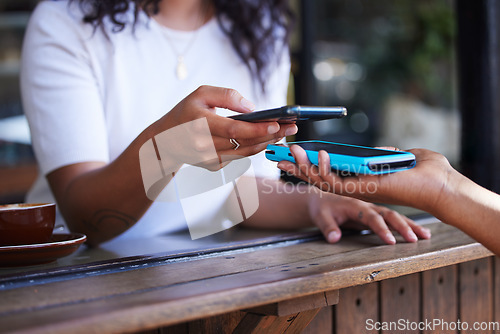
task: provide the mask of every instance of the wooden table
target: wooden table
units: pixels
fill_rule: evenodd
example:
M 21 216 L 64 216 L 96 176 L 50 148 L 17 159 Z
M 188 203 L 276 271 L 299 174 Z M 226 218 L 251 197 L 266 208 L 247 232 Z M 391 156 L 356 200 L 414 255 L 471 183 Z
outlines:
M 0 332 L 59 333 L 107 333 L 130 332 L 181 333 L 254 333 L 271 332 L 312 333 L 397 333 L 393 331 L 367 331 L 367 323 L 405 319 L 416 322 L 435 319 L 450 321 L 500 321 L 500 262 L 486 249 L 459 231 L 432 219 L 428 226 L 433 232 L 432 239 L 406 244 L 399 238 L 397 246 L 383 245 L 375 235 L 347 235 L 336 245 L 327 244 L 316 232 L 294 233 L 237 242 L 202 250 L 131 257 L 69 266 L 43 266 L 39 268 L 0 271 Z M 78 256 L 89 254 L 96 250 L 83 249 Z M 234 233 L 247 233 L 243 230 Z

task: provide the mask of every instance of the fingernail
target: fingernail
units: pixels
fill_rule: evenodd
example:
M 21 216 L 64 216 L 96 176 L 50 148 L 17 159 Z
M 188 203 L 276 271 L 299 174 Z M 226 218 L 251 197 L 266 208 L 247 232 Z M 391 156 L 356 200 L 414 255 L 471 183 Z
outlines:
M 277 124 L 273 124 L 275 125 L 270 125 L 268 128 L 268 133 L 271 134 L 277 133 L 280 129 L 280 126 Z
M 244 98 L 241 98 L 240 102 L 241 106 L 242 106 L 246 109 L 250 111 L 256 110 L 255 109 L 255 105 L 250 101 Z
M 389 244 L 395 244 L 396 242 L 396 240 L 394 236 L 391 232 L 387 232 L 386 234 L 386 238 L 387 238 Z
M 293 135 L 297 133 L 298 129 L 296 125 L 294 125 L 289 127 L 288 127 L 285 132 L 285 136 L 289 136 Z
M 408 240 L 411 242 L 416 242 L 418 241 L 418 237 L 416 235 L 413 231 L 410 231 L 407 236 Z
M 431 237 L 431 233 L 430 229 L 426 228 L 423 228 L 424 238 L 429 239 Z
M 329 243 L 334 243 L 338 241 L 340 237 L 339 232 L 337 231 L 333 231 L 328 234 L 327 239 Z

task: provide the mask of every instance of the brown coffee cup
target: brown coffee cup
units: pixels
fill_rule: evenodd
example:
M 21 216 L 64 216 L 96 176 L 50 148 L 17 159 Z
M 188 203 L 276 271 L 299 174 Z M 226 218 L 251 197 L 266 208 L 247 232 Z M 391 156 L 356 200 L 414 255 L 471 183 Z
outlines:
M 55 212 L 56 205 L 53 203 L 38 203 L 34 204 L 28 203 L 22 203 L 20 204 L 14 204 L 0 205 L 0 246 L 4 246 L 25 245 L 43 243 L 50 241 L 55 223 Z

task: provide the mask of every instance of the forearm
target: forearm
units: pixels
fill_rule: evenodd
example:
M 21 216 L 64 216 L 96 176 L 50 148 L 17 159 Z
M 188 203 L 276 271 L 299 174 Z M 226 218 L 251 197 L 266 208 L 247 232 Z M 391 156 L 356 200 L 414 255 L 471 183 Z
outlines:
M 294 185 L 290 183 L 285 183 L 279 180 L 257 178 L 257 183 L 259 194 L 259 206 L 257 211 L 248 219 L 244 223 L 244 225 L 261 228 L 292 229 L 314 226 L 308 211 L 309 199 L 311 193 L 316 193 L 319 189 L 306 185 Z
M 109 164 L 87 163 L 66 167 L 62 170 L 48 175 L 48 179 L 57 200 L 58 206 L 70 229 L 87 235 L 89 244 L 95 245 L 112 238 L 124 232 L 137 222 L 152 204 L 151 196 L 147 196 L 144 186 L 139 156 L 139 149 L 154 135 L 154 130 L 150 127 L 138 136 L 120 156 Z M 162 188 L 171 180 L 171 175 L 166 175 L 159 183 L 156 188 Z M 152 164 L 158 166 L 158 161 L 154 155 L 151 160 Z M 142 173 L 148 173 L 145 169 Z
M 450 178 L 449 185 L 451 185 L 444 195 L 442 201 L 436 204 L 431 213 L 442 221 L 460 229 L 479 242 L 500 257 L 500 242 L 498 237 L 500 234 L 500 195 L 492 192 L 478 185 L 456 172 Z
M 126 230 L 141 217 L 181 165 L 186 163 L 212 170 L 221 168 L 221 158 L 234 154 L 234 148 L 229 139 L 236 137 L 240 144 L 237 154 L 241 156 L 249 156 L 261 151 L 269 144 L 278 141 L 285 136 L 294 134 L 297 129 L 295 124 L 281 126 L 275 122 L 261 122 L 257 123 L 243 122 L 216 115 L 215 108 L 225 108 L 242 113 L 252 111 L 251 103 L 234 90 L 216 87 L 202 86 L 180 102 L 171 110 L 141 133 L 117 159 L 109 164 L 96 165 L 90 162 L 66 166 L 50 173 L 47 177 L 60 209 L 71 228 L 86 233 L 90 243 L 97 243 L 110 239 Z

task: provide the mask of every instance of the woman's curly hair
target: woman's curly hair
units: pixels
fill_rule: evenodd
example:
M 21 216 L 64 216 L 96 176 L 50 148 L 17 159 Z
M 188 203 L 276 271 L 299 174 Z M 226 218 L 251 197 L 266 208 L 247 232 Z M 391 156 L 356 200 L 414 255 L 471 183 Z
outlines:
M 266 69 L 276 56 L 276 51 L 282 52 L 275 49 L 277 37 L 282 39 L 283 45 L 287 45 L 294 20 L 294 16 L 287 0 L 209 0 L 214 5 L 216 16 L 220 26 L 230 39 L 233 47 L 252 73 L 253 77 L 257 80 L 264 92 L 267 79 Z M 79 2 L 84 11 L 84 22 L 91 24 L 96 28 L 104 27 L 103 21 L 107 18 L 114 24 L 113 32 L 122 31 L 128 23 L 135 24 L 138 19 L 139 13 L 142 9 L 149 16 L 158 14 L 160 0 L 71 0 Z M 132 4 L 134 9 L 134 22 L 126 22 L 124 13 L 128 12 Z

